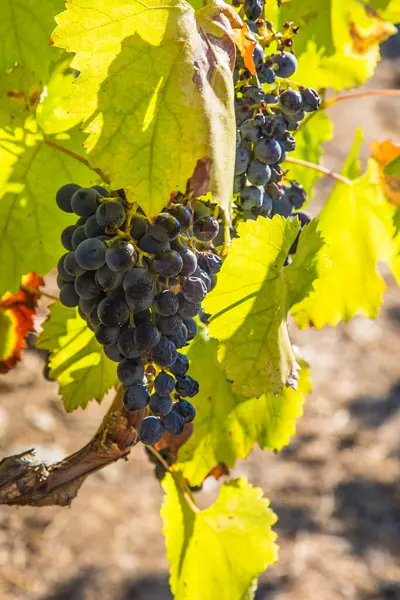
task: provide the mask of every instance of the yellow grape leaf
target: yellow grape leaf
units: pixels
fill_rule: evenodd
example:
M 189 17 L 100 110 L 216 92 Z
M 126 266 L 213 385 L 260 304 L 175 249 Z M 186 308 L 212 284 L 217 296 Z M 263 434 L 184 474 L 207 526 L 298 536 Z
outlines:
M 394 23 L 400 23 L 400 5 L 398 0 L 369 0 L 368 5 L 377 11 L 381 17 Z
M 79 407 L 85 408 L 90 400 L 95 399 L 100 402 L 108 390 L 117 383 L 116 364 L 105 356 L 102 346 L 96 340 L 92 331 L 87 327 L 87 323 L 79 316 L 77 309 L 67 308 L 57 302 L 50 306 L 50 315 L 43 325 L 43 330 L 35 344 L 38 348 L 50 351 L 50 378 L 58 381 L 65 408 L 69 413 Z
M 73 216 L 62 212 L 57 206 L 55 200 L 56 191 L 64 184 L 73 181 L 81 185 L 89 185 L 99 180 L 89 168 L 64 153 L 53 149 L 46 144 L 35 120 L 30 116 L 22 127 L 18 127 L 11 131 L 0 130 L 1 143 L 0 152 L 0 295 L 7 291 L 15 292 L 19 287 L 21 276 L 28 272 L 33 271 L 40 275 L 46 275 L 64 252 L 60 239 L 61 230 L 74 221 Z M 52 141 L 79 154 L 82 142 L 82 135 L 77 129 L 51 137 Z
M 379 166 L 382 187 L 389 201 L 396 205 L 400 205 L 400 146 L 396 146 L 391 140 L 387 140 L 383 142 L 374 141 L 370 146 L 373 158 L 375 159 Z
M 170 563 L 170 585 L 175 600 L 243 600 L 253 586 L 254 579 L 277 560 L 276 534 L 271 530 L 277 518 L 270 508 L 268 500 L 262 497 L 262 489 L 254 488 L 243 478 L 231 480 L 221 486 L 218 498 L 212 506 L 197 512 L 189 506 L 170 474 L 166 474 L 163 481 L 165 496 L 161 512 L 166 540 L 167 556 Z
M 363 84 L 368 77 L 372 76 L 379 58 L 379 44 L 396 32 L 396 28 L 363 3 L 356 0 L 304 0 L 300 2 L 293 1 L 283 5 L 279 11 L 279 28 L 286 21 L 291 21 L 300 26 L 300 30 L 294 41 L 294 49 L 299 62 L 296 78 L 303 85 L 317 88 L 332 87 L 337 90 L 354 87 Z
M 24 66 L 35 74 L 37 81 L 46 79 L 50 62 L 54 58 L 55 52 L 50 45 L 50 37 L 55 25 L 54 16 L 63 9 L 64 4 L 63 0 L 11 0 L 1 0 L 0 5 L 0 69 L 6 70 L 12 68 L 17 64 Z
M 233 240 L 230 250 L 219 275 L 217 285 L 204 302 L 204 309 L 211 314 L 209 334 L 220 341 L 218 356 L 233 387 L 234 392 L 248 398 L 257 397 L 269 392 L 276 393 L 285 385 L 294 385 L 297 378 L 297 365 L 289 338 L 286 320 L 289 309 L 309 293 L 316 274 L 315 258 L 322 245 L 315 220 L 303 229 L 296 254 L 291 265 L 284 267 L 288 252 L 299 231 L 299 219 L 288 220 L 276 215 L 273 219 L 261 218 L 240 224 L 238 230 L 239 237 Z
M 386 286 L 377 269 L 377 261 L 390 261 L 394 252 L 393 236 L 394 232 L 393 220 L 394 207 L 388 203 L 383 192 L 378 164 L 372 158 L 368 163 L 367 172 L 347 185 L 341 182 L 337 182 L 319 217 L 319 227 L 326 244 L 320 252 L 318 268 L 318 277 L 314 283 L 314 289 L 309 296 L 292 309 L 292 313 L 298 325 L 303 328 L 311 325 L 320 328 L 327 324 L 334 326 L 341 320 L 349 320 L 359 313 L 371 318 L 377 317 L 382 300 L 382 296 Z
M 301 368 L 297 391 L 286 387 L 278 394 L 265 394 L 258 398 L 247 398 L 234 394 L 230 383 L 226 378 L 222 365 L 217 361 L 217 342 L 203 334 L 198 334 L 186 351 L 190 364 L 189 374 L 200 383 L 200 392 L 193 400 L 197 412 L 194 424 L 194 433 L 179 451 L 177 466 L 191 485 L 200 485 L 209 473 L 221 462 L 231 469 L 238 460 L 246 458 L 255 442 L 263 449 L 280 451 L 295 433 L 297 418 L 301 416 L 306 395 L 311 391 L 310 373 L 305 363 L 300 360 Z
M 91 165 L 109 174 L 112 188 L 125 188 L 129 200 L 138 202 L 148 215 L 155 215 L 166 205 L 173 191 L 185 191 L 190 178 L 190 189 L 198 196 L 210 191 L 227 213 L 231 204 L 235 145 L 235 126 L 232 77 L 235 55 L 232 29 L 243 26 L 241 20 L 228 4 L 215 0 L 196 11 L 183 0 L 166 0 L 161 6 L 158 0 L 151 0 L 145 5 L 138 0 L 102 0 L 100 11 L 98 0 L 89 0 L 82 5 L 78 0 L 68 0 L 65 11 L 57 17 L 58 26 L 53 35 L 53 43 L 76 54 L 70 65 L 81 73 L 76 82 L 71 111 L 88 120 L 84 130 L 90 134 L 86 143 Z

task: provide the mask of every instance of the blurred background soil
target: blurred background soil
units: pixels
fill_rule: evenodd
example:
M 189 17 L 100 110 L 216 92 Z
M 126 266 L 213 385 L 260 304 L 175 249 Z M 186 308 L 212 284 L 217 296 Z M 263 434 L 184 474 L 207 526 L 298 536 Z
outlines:
M 346 325 L 317 331 L 293 332 L 293 338 L 312 365 L 314 389 L 306 404 L 304 417 L 299 421 L 297 435 L 279 456 L 254 449 L 247 462 L 239 462 L 232 475 L 245 475 L 254 484 L 263 488 L 279 518 L 276 528 L 280 546 L 279 561 L 261 577 L 256 600 L 400 600 L 400 492 L 399 488 L 400 376 L 400 292 L 384 269 L 388 287 L 381 315 L 376 322 L 358 318 Z M 143 450 L 137 447 L 128 458 L 88 478 L 71 508 L 0 508 L 0 600 L 171 600 L 159 509 L 163 493 Z M 42 358 L 35 350 L 26 350 L 21 365 L 6 376 L 0 377 L 0 457 L 35 447 L 39 458 L 52 462 L 81 447 L 94 432 L 109 404 L 109 398 L 100 406 L 92 402 L 87 410 L 66 414 L 57 393 L 57 385 L 44 380 Z M 400 99 L 372 97 L 343 102 L 329 110 L 335 124 L 335 139 L 327 147 L 325 164 L 338 171 L 351 145 L 355 128 L 363 125 L 366 137 L 362 156 L 368 157 L 368 145 L 373 139 L 400 141 Z M 385 51 L 393 57 L 382 61 L 368 88 L 400 88 L 400 68 L 399 49 Z M 202 507 L 214 500 L 219 484 L 208 479 L 197 499 Z M 311 213 L 324 201 L 332 182 L 322 181 Z M 46 315 L 42 308 L 39 319 Z

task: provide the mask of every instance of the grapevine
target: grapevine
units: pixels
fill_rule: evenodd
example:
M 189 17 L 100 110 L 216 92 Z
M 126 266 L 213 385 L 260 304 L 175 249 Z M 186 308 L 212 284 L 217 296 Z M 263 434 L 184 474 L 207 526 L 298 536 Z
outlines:
M 50 466 L 36 460 L 32 449 L 0 460 L 0 504 L 33 506 L 70 505 L 88 476 L 129 455 L 138 444 L 164 490 L 162 517 L 171 572 L 170 586 L 176 600 L 241 600 L 253 597 L 257 577 L 277 559 L 275 516 L 263 494 L 244 478 L 230 477 L 237 460 L 246 458 L 254 445 L 278 452 L 290 442 L 311 386 L 309 365 L 291 342 L 288 321 L 302 328 L 334 326 L 359 314 L 376 318 L 385 286 L 376 266 L 384 260 L 400 282 L 399 167 L 400 148 L 389 141 L 374 143 L 364 172 L 357 158 L 361 140 L 359 132 L 340 174 L 323 164 L 323 146 L 332 136 L 329 107 L 369 95 L 389 99 L 399 90 L 359 90 L 326 97 L 327 89 L 348 90 L 367 80 L 379 58 L 379 43 L 393 32 L 391 7 L 364 10 L 361 30 L 359 3 L 337 16 L 334 35 L 323 0 L 320 12 L 294 2 L 266 3 L 262 0 L 207 0 L 199 7 L 195 0 L 135 2 L 103 0 L 100 11 L 93 1 L 67 0 L 64 11 L 54 15 L 54 2 L 42 2 L 32 14 L 32 33 L 17 8 L 11 16 L 9 4 L 0 7 L 0 17 L 9 25 L 0 54 L 1 203 L 0 284 L 0 372 L 6 373 L 18 364 L 29 332 L 35 330 L 38 305 L 48 310 L 35 344 L 45 357 L 44 377 L 58 382 L 60 396 L 68 412 L 115 394 L 94 436 L 79 450 Z M 199 508 L 196 494 L 209 476 L 219 481 L 218 499 L 208 508 Z M 324 207 L 310 206 L 316 181 L 324 175 L 335 185 Z M 48 290 L 55 267 L 58 292 Z M 41 47 L 37 57 L 25 51 L 24 37 L 27 47 Z M 332 39 L 330 53 L 320 40 Z

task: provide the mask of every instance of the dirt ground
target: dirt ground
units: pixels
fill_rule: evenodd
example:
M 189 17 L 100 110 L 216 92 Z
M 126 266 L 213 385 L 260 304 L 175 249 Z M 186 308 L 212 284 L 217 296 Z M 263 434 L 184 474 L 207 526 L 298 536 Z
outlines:
M 347 325 L 320 331 L 294 332 L 294 338 L 313 368 L 314 390 L 308 400 L 303 418 L 299 422 L 297 435 L 279 457 L 255 449 L 247 461 L 239 463 L 232 475 L 245 475 L 254 484 L 263 488 L 279 518 L 276 528 L 280 545 L 279 562 L 261 577 L 256 600 L 400 600 L 399 400 L 400 396 L 400 292 L 388 276 L 388 290 L 382 312 L 376 323 L 359 317 Z M 120 462 L 89 478 L 70 508 L 0 508 L 0 599 L 5 600 L 165 600 L 171 599 L 159 510 L 162 493 L 143 450 L 135 448 L 128 462 Z M 0 457 L 35 446 L 38 456 L 52 462 L 81 447 L 95 430 L 109 402 L 105 400 L 102 406 L 92 403 L 87 410 L 68 415 L 63 411 L 55 384 L 46 381 L 42 375 L 43 362 L 38 353 L 29 349 L 17 369 L 0 379 Z M 399 100 L 372 98 L 340 104 L 331 111 L 337 126 L 335 142 L 328 145 L 326 165 L 338 169 L 352 141 L 353 128 L 364 124 L 367 142 L 390 137 L 400 143 Z M 370 87 L 398 86 L 400 63 L 384 61 Z M 219 484 L 208 480 L 198 498 L 202 506 L 214 499 Z M 321 185 L 318 201 L 323 201 L 328 185 Z

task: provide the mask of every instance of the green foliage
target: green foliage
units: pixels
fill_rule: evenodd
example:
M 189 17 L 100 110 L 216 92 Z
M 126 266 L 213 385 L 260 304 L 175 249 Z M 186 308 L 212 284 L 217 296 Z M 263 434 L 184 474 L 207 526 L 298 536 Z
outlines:
M 230 480 L 222 486 L 217 500 L 211 507 L 197 512 L 188 506 L 181 492 L 171 476 L 167 474 L 163 482 L 165 498 L 161 512 L 164 524 L 168 557 L 171 567 L 170 583 L 175 600 L 242 600 L 252 586 L 254 578 L 264 571 L 267 566 L 275 562 L 277 554 L 276 535 L 271 529 L 276 520 L 274 513 L 268 507 L 268 501 L 262 498 L 262 491 L 249 485 L 245 479 Z
M 239 225 L 238 238 L 234 239 L 227 258 L 224 263 L 216 287 L 205 300 L 205 310 L 211 314 L 210 335 L 220 341 L 218 358 L 223 364 L 227 377 L 232 380 L 233 391 L 248 398 L 269 392 L 276 393 L 285 385 L 294 385 L 298 368 L 288 335 L 286 319 L 289 308 L 307 295 L 316 276 L 315 255 L 322 245 L 320 237 L 316 231 L 316 222 L 306 227 L 301 236 L 298 250 L 290 266 L 284 267 L 288 252 L 299 231 L 298 219 L 291 221 L 275 215 L 273 219 L 260 218 Z
M 302 365 L 297 391 L 287 387 L 278 394 L 264 394 L 259 398 L 247 398 L 234 394 L 232 386 L 225 376 L 222 365 L 217 360 L 217 342 L 204 334 L 197 336 L 186 352 L 190 362 L 190 375 L 201 382 L 200 392 L 194 400 L 197 413 L 193 436 L 180 448 L 178 465 L 186 479 L 193 485 L 199 485 L 218 463 L 223 463 L 229 468 L 233 467 L 238 459 L 245 459 L 252 447 L 257 442 L 262 449 L 281 450 L 295 433 L 296 419 L 301 416 L 305 397 L 311 390 L 310 374 L 306 365 Z
M 50 351 L 50 377 L 58 381 L 60 388 L 60 392 L 66 410 L 70 412 L 79 407 L 85 408 L 90 400 L 95 399 L 100 402 L 107 391 L 117 383 L 116 372 L 116 364 L 108 359 L 105 355 L 100 344 L 96 340 L 93 334 L 78 314 L 77 310 L 64 307 L 58 302 L 51 306 L 50 314 L 43 326 L 43 330 L 37 342 L 38 348 Z
M 53 36 L 55 44 L 76 53 L 71 65 L 81 72 L 76 82 L 74 99 L 71 110 L 91 120 L 86 129 L 90 134 L 87 143 L 91 165 L 109 173 L 113 188 L 124 188 L 132 202 L 136 200 L 149 215 L 157 214 L 165 205 L 173 191 L 186 189 L 187 181 L 193 174 L 200 158 L 210 173 L 211 183 L 194 180 L 192 187 L 198 195 L 210 189 L 227 212 L 231 202 L 233 173 L 235 125 L 233 111 L 233 90 L 229 65 L 234 46 L 225 33 L 214 24 L 221 10 L 218 5 L 210 4 L 195 13 L 187 3 L 179 0 L 169 0 L 161 6 L 153 0 L 144 8 L 140 1 L 132 1 L 126 13 L 126 2 L 110 0 L 104 3 L 103 11 L 93 12 L 96 1 L 87 2 L 84 7 L 72 0 L 64 13 L 58 16 L 59 25 Z M 217 63 L 215 53 L 208 53 L 214 42 L 210 34 L 220 38 Z M 85 28 L 77 32 L 76 22 L 86 23 Z
M 7 70 L 19 64 L 35 73 L 37 81 L 46 80 L 50 62 L 55 56 L 54 52 L 49 43 L 49 39 L 55 24 L 54 16 L 63 9 L 64 0 L 22 0 L 17 2 L 11 1 L 3 1 L 0 5 L 0 69 Z
M 337 90 L 354 87 L 365 82 L 373 73 L 379 57 L 379 44 L 385 39 L 396 32 L 396 28 L 389 22 L 383 20 L 365 5 L 357 0 L 321 0 L 317 3 L 313 0 L 305 0 L 301 2 L 292 1 L 283 3 L 277 17 L 278 29 L 286 21 L 292 21 L 301 26 L 295 41 L 295 50 L 300 62 L 296 77 L 301 84 L 317 88 L 331 87 Z M 383 16 L 390 19 L 394 16 L 389 12 Z

